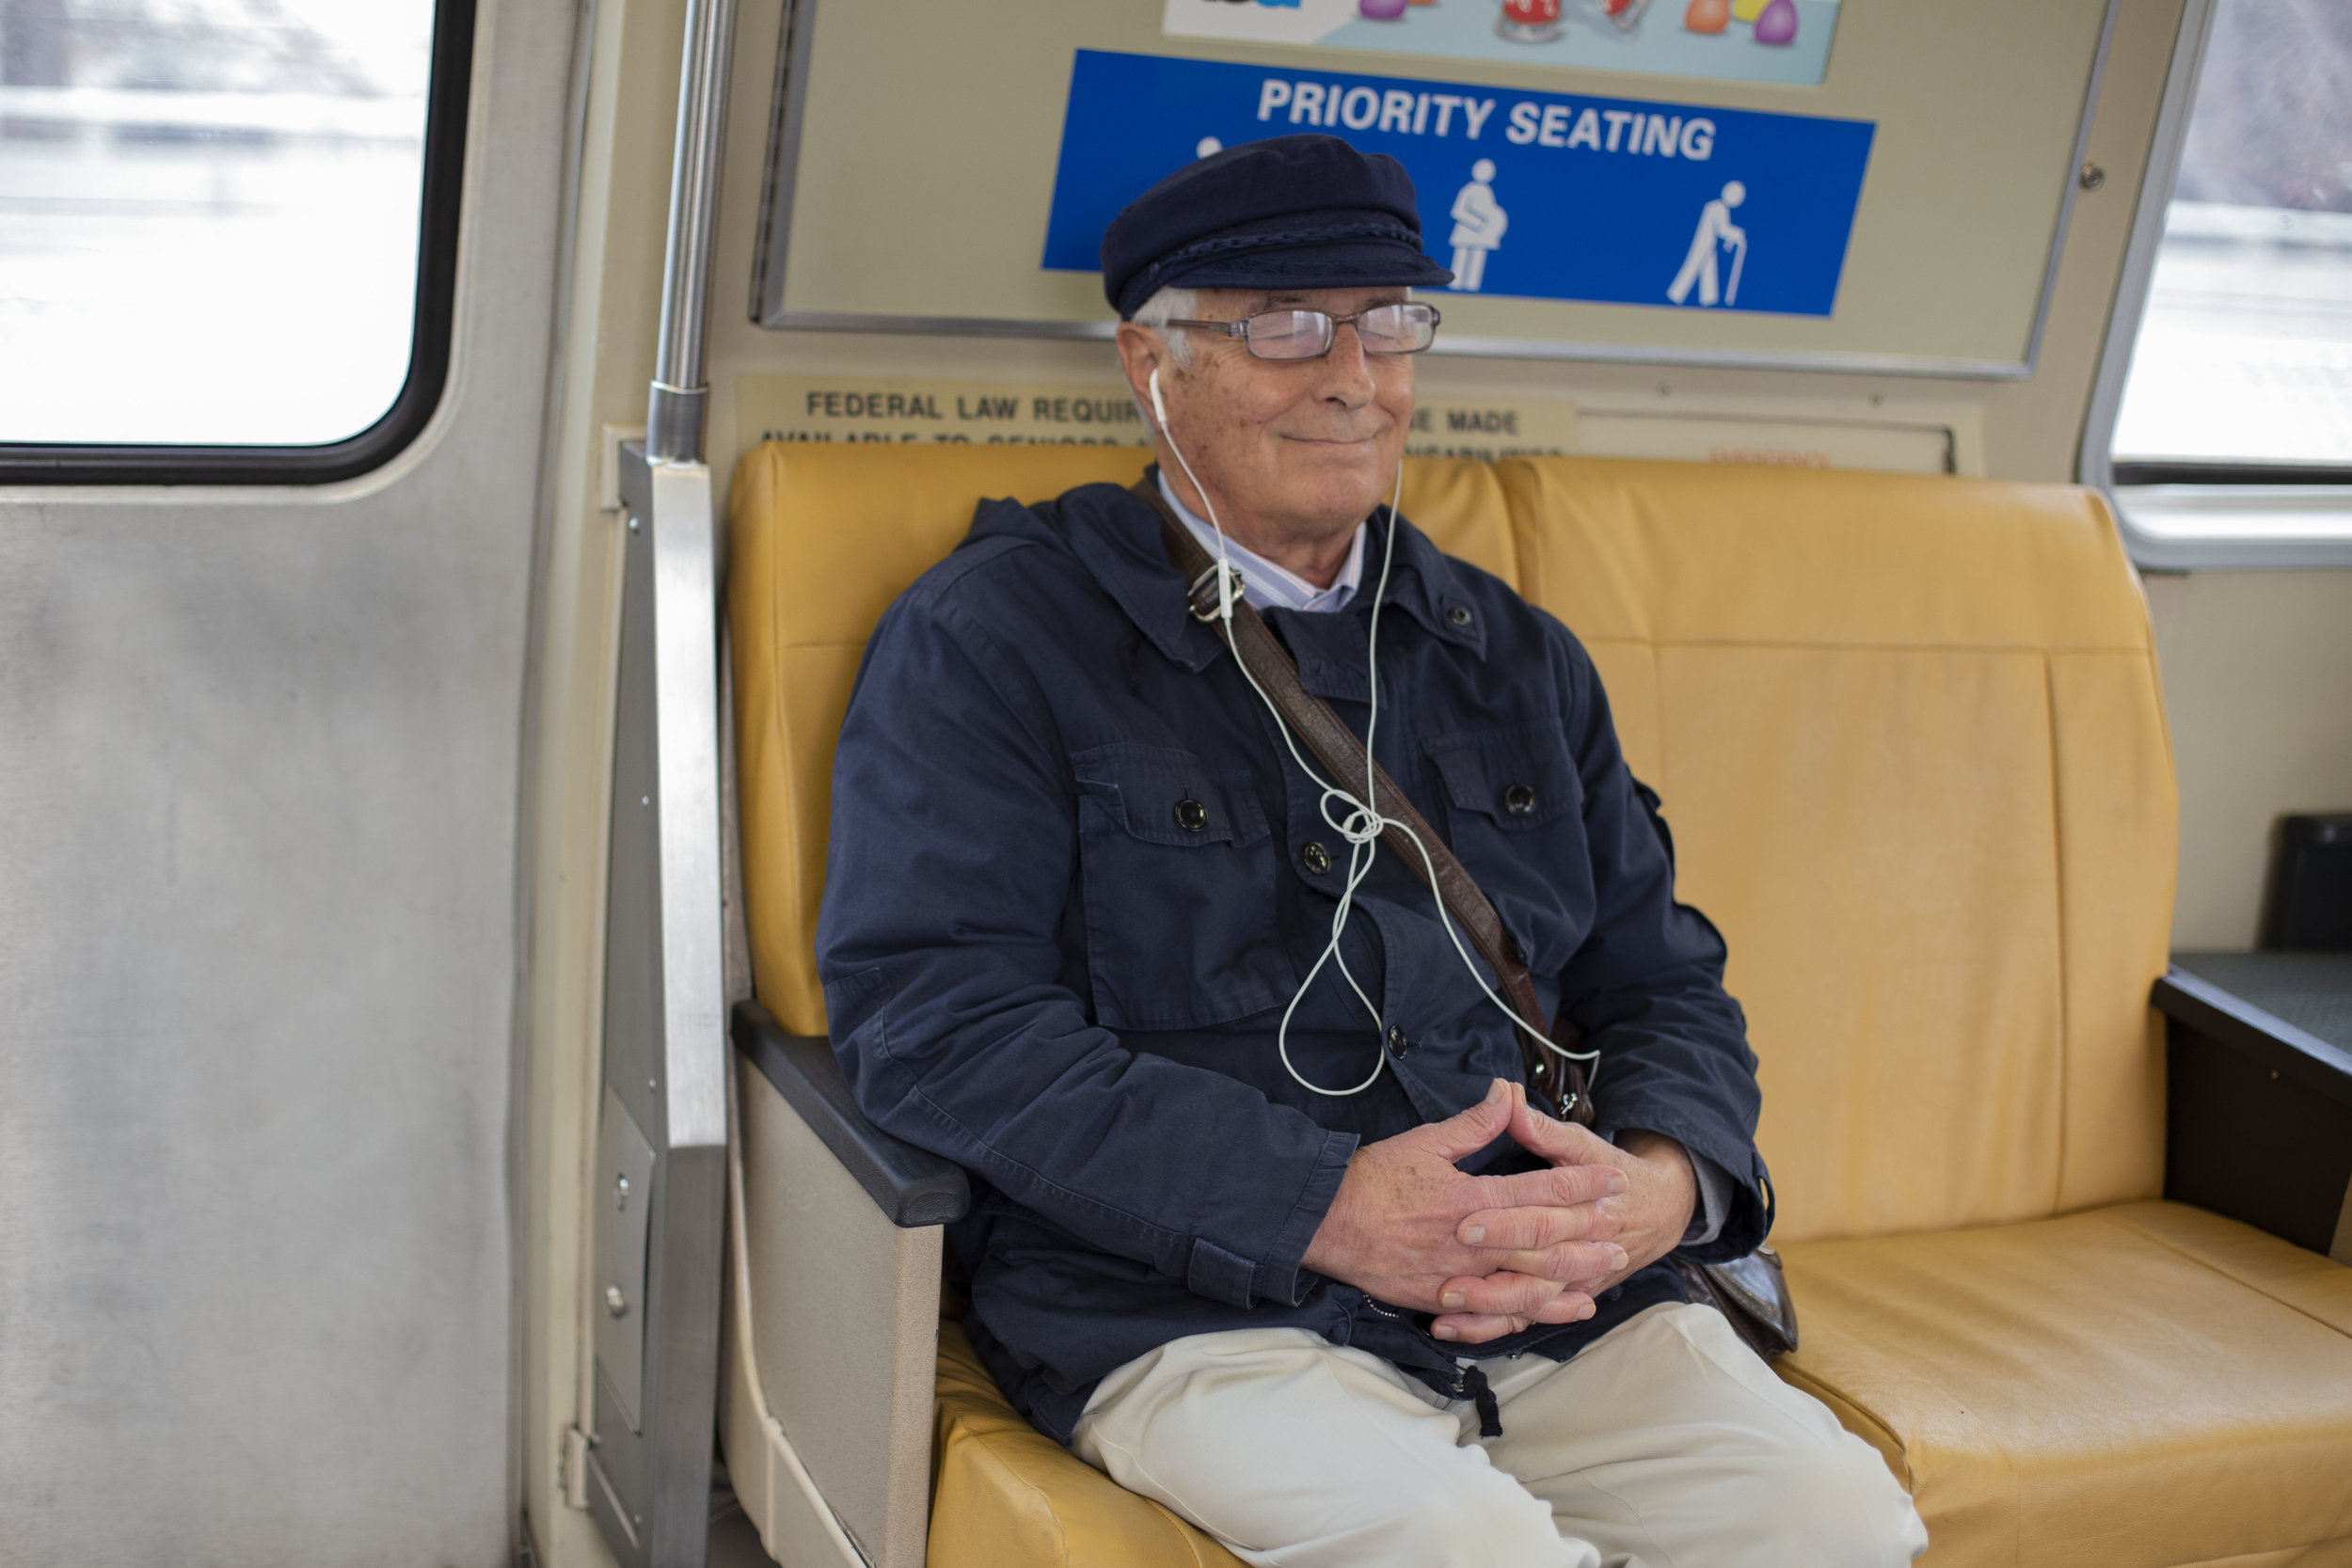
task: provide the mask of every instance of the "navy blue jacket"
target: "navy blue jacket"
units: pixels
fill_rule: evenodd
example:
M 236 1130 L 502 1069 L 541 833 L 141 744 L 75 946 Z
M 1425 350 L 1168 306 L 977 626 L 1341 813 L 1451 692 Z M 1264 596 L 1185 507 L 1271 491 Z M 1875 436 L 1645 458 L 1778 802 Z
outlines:
M 1277 1056 L 1276 1023 L 1327 938 L 1348 853 L 1215 630 L 1191 619 L 1154 512 L 1116 485 L 1089 485 L 1039 506 L 986 502 L 963 543 L 890 607 L 868 645 L 839 742 L 818 950 L 833 1040 L 862 1109 L 880 1126 L 969 1169 L 976 1200 L 950 1236 L 973 1338 L 1009 1398 L 1043 1430 L 1064 1441 L 1101 1376 L 1172 1338 L 1242 1327 L 1301 1326 L 1386 1356 L 1437 1387 L 1465 1392 L 1454 1356 L 1408 1314 L 1301 1266 L 1355 1148 L 1456 1113 L 1522 1069 L 1510 1025 L 1464 971 L 1426 891 L 1386 847 L 1359 894 L 1342 951 L 1400 1042 L 1363 1093 L 1328 1099 L 1295 1084 Z M 1671 1135 L 1734 1179 L 1732 1210 L 1705 1259 L 1752 1251 L 1770 1226 L 1764 1169 L 1752 1143 L 1759 1100 L 1740 1009 L 1720 986 L 1724 947 L 1705 917 L 1673 900 L 1671 844 L 1651 795 L 1628 772 L 1590 657 L 1560 623 L 1400 522 L 1380 634 L 1377 758 L 1479 880 L 1519 944 L 1549 1013 L 1561 1004 L 1602 1055 L 1594 1087 L 1603 1134 L 1635 1127 Z M 1368 714 L 1366 636 L 1381 540 L 1376 519 L 1358 600 L 1339 613 L 1267 613 L 1314 691 L 1360 734 Z M 1381 1034 L 1328 964 L 1292 1020 L 1290 1056 L 1306 1079 L 1333 1089 L 1359 1083 L 1381 1058 Z M 1682 1295 L 1663 1262 L 1625 1282 L 1585 1324 L 1535 1327 L 1476 1353 L 1566 1355 L 1643 1307 Z M 1464 1168 L 1533 1169 L 1536 1162 L 1504 1139 Z

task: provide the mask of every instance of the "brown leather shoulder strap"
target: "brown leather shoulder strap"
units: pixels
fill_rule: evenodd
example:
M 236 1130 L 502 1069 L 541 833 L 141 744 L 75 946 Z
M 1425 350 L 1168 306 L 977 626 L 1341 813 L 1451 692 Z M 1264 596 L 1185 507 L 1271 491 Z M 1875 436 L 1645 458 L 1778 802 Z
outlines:
M 1369 764 L 1372 804 L 1387 822 L 1382 838 L 1425 885 L 1433 886 L 1445 908 L 1495 974 L 1502 996 L 1519 1016 L 1539 1026 L 1544 1022 L 1530 972 L 1493 906 L 1452 850 L 1383 769 L 1367 758 L 1362 741 L 1325 702 L 1303 689 L 1291 657 L 1253 608 L 1241 601 L 1237 583 L 1228 640 L 1231 650 L 1263 688 L 1280 716 L 1335 783 L 1359 794 Z M 1190 607 L 1195 617 L 1219 628 L 1217 565 L 1168 507 L 1149 474 L 1132 491 L 1158 515 L 1168 557 L 1187 579 Z M 1530 1090 L 1554 1116 L 1590 1125 L 1594 1116 L 1582 1066 L 1558 1057 L 1516 1024 Z

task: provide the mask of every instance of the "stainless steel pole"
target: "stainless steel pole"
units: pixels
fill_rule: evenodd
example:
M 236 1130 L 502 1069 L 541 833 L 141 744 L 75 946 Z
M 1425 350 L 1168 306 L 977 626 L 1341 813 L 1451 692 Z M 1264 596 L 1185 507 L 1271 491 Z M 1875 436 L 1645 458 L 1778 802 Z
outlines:
M 699 462 L 703 455 L 708 388 L 705 378 L 708 299 L 736 12 L 735 0 L 688 0 L 685 52 L 681 75 L 656 372 L 649 393 L 646 454 L 654 462 Z

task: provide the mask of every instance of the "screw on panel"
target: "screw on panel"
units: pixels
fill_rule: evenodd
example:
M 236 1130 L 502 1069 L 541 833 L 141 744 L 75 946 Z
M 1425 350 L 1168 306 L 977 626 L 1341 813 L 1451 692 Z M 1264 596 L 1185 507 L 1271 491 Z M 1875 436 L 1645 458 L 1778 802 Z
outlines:
M 2099 190 L 2106 181 L 2106 174 L 2103 167 L 2093 163 L 2085 162 L 2079 172 L 2078 181 L 2081 188 L 2087 192 Z

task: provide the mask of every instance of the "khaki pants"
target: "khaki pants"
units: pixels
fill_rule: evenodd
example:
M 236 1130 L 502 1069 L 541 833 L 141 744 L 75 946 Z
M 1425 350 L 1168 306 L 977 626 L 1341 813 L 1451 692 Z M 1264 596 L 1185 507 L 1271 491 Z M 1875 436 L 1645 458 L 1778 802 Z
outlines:
M 1377 1358 L 1299 1329 L 1245 1330 L 1181 1338 L 1126 1365 L 1106 1377 L 1074 1431 L 1073 1450 L 1124 1486 L 1166 1504 L 1254 1564 L 1293 1568 L 1895 1568 L 1926 1549 L 1926 1531 L 1909 1499 L 1873 1448 L 1843 1431 L 1823 1405 L 1778 1380 L 1712 1308 L 1669 1304 L 1640 1314 L 1565 1364 L 1533 1355 L 1481 1362 L 1501 1407 L 1503 1436 L 1480 1440 L 1474 1409 L 1441 1397 Z

